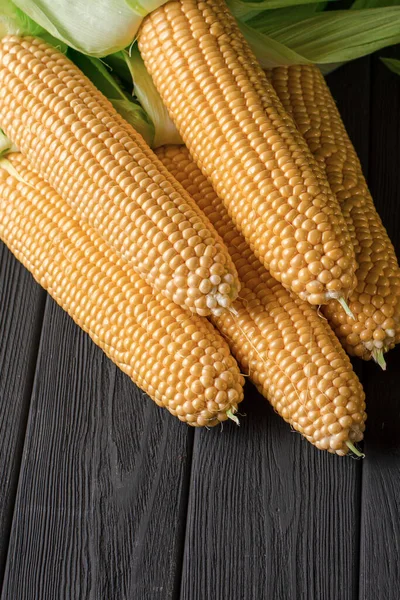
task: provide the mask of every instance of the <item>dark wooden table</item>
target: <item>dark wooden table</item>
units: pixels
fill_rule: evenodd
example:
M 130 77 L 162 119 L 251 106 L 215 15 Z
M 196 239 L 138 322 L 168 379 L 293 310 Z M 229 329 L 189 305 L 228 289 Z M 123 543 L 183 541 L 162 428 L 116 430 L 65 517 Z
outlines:
M 123 375 L 38 285 L 2 244 L 0 248 L 0 574 L 1 600 L 390 600 L 400 599 L 400 349 L 389 354 L 387 373 L 370 363 L 355 363 L 366 390 L 369 414 L 363 461 L 333 456 L 315 449 L 286 425 L 248 383 L 240 428 L 230 423 L 219 429 L 194 431 L 160 409 Z M 330 85 L 359 154 L 379 210 L 391 237 L 400 249 L 400 79 L 373 57 L 356 61 L 329 76 Z

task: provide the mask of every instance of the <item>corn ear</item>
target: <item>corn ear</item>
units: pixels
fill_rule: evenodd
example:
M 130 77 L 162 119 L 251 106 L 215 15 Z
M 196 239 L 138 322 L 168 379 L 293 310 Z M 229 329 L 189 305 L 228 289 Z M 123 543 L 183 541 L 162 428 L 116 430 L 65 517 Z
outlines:
M 223 203 L 215 193 L 211 184 L 202 174 L 191 158 L 186 148 L 181 146 L 170 146 L 158 149 L 157 154 L 164 164 L 192 196 L 211 221 L 227 245 L 238 271 L 241 283 L 241 291 L 231 310 L 217 317 L 211 317 L 213 322 L 227 340 L 232 352 L 245 372 L 278 413 L 297 431 L 318 448 L 343 455 L 349 452 L 349 445 L 362 439 L 365 426 L 365 395 L 348 357 L 325 319 L 320 316 L 316 309 L 287 290 L 271 276 L 255 257 L 244 238 L 234 227 Z
M 306 65 L 272 68 L 267 73 L 283 104 L 293 117 L 314 156 L 325 172 L 330 185 L 338 200 L 355 248 L 357 267 L 356 275 L 358 283 L 347 302 L 354 318 L 346 314 L 345 310 L 335 302 L 330 302 L 322 309 L 348 353 L 367 360 L 374 358 L 384 369 L 385 365 L 383 354 L 400 341 L 400 271 L 394 248 L 373 203 L 358 157 L 341 118 L 335 102 L 318 67 Z
M 331 298 L 346 298 L 356 284 L 354 250 L 338 203 L 330 190 L 326 179 L 256 60 L 223 0 L 182 0 L 170 2 L 152 12 L 143 22 L 138 35 L 138 43 L 142 58 L 184 142 L 204 175 L 209 178 L 228 210 L 229 214 L 259 259 L 282 284 L 313 304 L 324 304 Z
M 32 170 L 27 160 L 20 155 L 9 155 L 11 170 L 0 167 L 0 238 L 56 301 L 110 358 L 161 406 L 183 421 L 194 426 L 214 426 L 237 411 L 238 404 L 243 398 L 243 379 L 225 341 L 207 320 L 189 313 L 161 294 L 153 291 L 140 277 L 127 262 L 120 258 L 94 228 L 76 219 L 76 213 L 57 193 Z
M 33 167 L 77 212 L 80 218 L 96 228 L 121 257 L 130 262 L 140 276 L 150 285 L 184 308 L 203 316 L 227 307 L 237 294 L 237 276 L 228 253 L 215 231 L 180 185 L 171 177 L 139 134 L 117 113 L 112 105 L 67 57 L 38 39 L 7 36 L 0 42 L 0 126 L 28 159 Z

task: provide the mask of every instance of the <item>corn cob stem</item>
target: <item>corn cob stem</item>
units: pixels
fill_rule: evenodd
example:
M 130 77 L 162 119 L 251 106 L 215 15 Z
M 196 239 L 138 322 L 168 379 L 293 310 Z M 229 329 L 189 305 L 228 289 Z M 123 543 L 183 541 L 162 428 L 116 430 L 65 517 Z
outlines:
M 187 312 L 160 293 L 155 293 L 136 273 L 127 262 L 120 258 L 94 229 L 76 219 L 76 214 L 59 195 L 31 169 L 26 159 L 19 155 L 10 155 L 9 161 L 18 174 L 18 178 L 6 171 L 0 166 L 0 237 L 21 262 L 29 269 L 35 278 L 122 370 L 126 373 L 161 406 L 165 407 L 182 421 L 195 426 L 211 426 L 232 417 L 243 397 L 243 379 L 225 341 L 207 320 Z
M 385 372 L 387 366 L 386 363 L 384 356 L 384 350 L 376 348 L 374 348 L 371 353 L 374 360 Z
M 353 443 L 349 441 L 347 441 L 346 444 L 351 451 L 358 457 L 361 458 L 365 458 L 365 454 L 359 451 Z
M 233 410 L 229 409 L 231 410 L 228 410 L 226 414 L 227 414 L 228 418 L 232 420 L 235 424 L 239 426 L 240 424 L 238 417 L 234 414 Z
M 231 310 L 218 317 L 211 317 L 213 322 L 223 335 L 242 368 L 280 415 L 298 431 L 319 448 L 342 455 L 349 452 L 348 442 L 356 442 L 362 439 L 365 426 L 365 396 L 361 385 L 353 370 L 349 359 L 326 321 L 320 317 L 316 309 L 287 290 L 269 274 L 256 258 L 241 234 L 234 227 L 222 201 L 215 193 L 211 185 L 191 159 L 186 147 L 170 146 L 156 149 L 156 153 L 164 164 L 192 196 L 213 224 L 227 246 L 236 266 L 241 282 L 241 291 Z
M 138 35 L 139 48 L 147 68 L 171 116 L 192 156 L 205 176 L 209 177 L 215 190 L 224 202 L 230 215 L 259 259 L 282 284 L 313 304 L 325 304 L 333 291 L 337 297 L 346 298 L 356 283 L 354 253 L 349 235 L 337 202 L 330 190 L 325 177 L 291 119 L 285 111 L 247 44 L 223 0 L 181 0 L 169 2 L 151 13 L 144 21 Z
M 298 65 L 287 67 L 281 67 L 267 71 L 268 76 L 286 109 L 290 112 L 316 159 L 324 170 L 331 187 L 339 201 L 356 253 L 358 285 L 349 298 L 349 306 L 352 314 L 331 302 L 322 309 L 348 353 L 368 360 L 372 357 L 382 368 L 386 368 L 384 353 L 400 341 L 400 271 L 393 246 L 375 208 L 356 153 L 347 133 L 329 89 L 319 69 L 315 66 Z
M 237 294 L 237 275 L 231 260 L 219 237 L 192 200 L 168 173 L 138 133 L 118 115 L 111 104 L 66 56 L 39 40 L 12 36 L 3 39 L 0 45 L 0 126 L 30 160 L 33 168 L 76 210 L 80 218 L 96 228 L 121 257 L 130 262 L 140 276 L 155 289 L 185 308 L 204 316 L 229 306 Z

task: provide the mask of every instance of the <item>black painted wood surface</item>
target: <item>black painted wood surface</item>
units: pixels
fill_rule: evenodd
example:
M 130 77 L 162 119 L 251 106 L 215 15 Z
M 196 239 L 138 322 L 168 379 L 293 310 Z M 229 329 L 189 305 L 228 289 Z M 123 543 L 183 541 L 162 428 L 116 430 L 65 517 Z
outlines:
M 389 354 L 387 373 L 370 363 L 354 362 L 366 389 L 369 416 L 364 447 L 366 460 L 342 458 L 319 452 L 290 429 L 248 382 L 239 429 L 231 422 L 220 428 L 195 432 L 159 409 L 118 370 L 55 303 L 45 295 L 4 247 L 0 246 L 0 582 L 4 571 L 0 600 L 299 600 L 398 600 L 400 592 L 400 351 Z M 331 74 L 328 80 L 349 132 L 358 151 L 381 216 L 400 253 L 400 79 L 373 57 L 356 61 Z
M 0 583 L 3 575 L 14 509 L 15 497 L 18 481 L 27 420 L 30 402 L 46 294 L 35 282 L 33 278 L 0 242 Z

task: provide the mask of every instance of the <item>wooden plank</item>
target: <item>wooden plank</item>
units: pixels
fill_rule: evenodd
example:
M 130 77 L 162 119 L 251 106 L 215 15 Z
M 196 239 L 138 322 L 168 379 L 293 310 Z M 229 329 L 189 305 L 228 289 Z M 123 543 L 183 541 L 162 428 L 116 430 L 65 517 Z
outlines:
M 19 473 L 28 412 L 44 307 L 45 294 L 18 261 L 13 257 L 4 244 L 0 243 L 0 589 L 4 570 Z
M 400 378 L 400 347 L 388 354 L 388 367 L 385 373 L 372 365 L 365 374 L 364 383 L 368 400 L 368 419 L 365 446 L 367 457 L 363 464 L 361 538 L 360 599 L 383 598 L 387 600 L 399 599 L 400 581 L 400 406 L 399 400 Z M 399 162 L 400 150 L 400 77 L 392 73 L 375 57 L 373 62 L 372 81 L 371 143 L 369 182 L 378 210 L 400 257 L 400 204 L 399 200 L 400 178 Z M 380 52 L 385 56 L 400 56 L 400 50 Z
M 345 460 L 317 451 L 284 423 L 249 385 L 244 409 L 247 414 L 238 430 L 231 423 L 222 431 L 196 432 L 181 596 L 183 600 L 199 600 L 205 598 L 242 600 L 320 598 L 355 599 L 358 569 L 358 522 L 359 466 L 357 461 Z
M 29 420 L 2 596 L 2 600 L 81 599 L 149 600 L 168 600 L 176 597 L 176 587 L 179 583 L 186 508 L 186 499 L 193 431 L 159 408 L 119 371 L 59 307 L 49 300 L 46 310 Z
M 240 429 L 229 423 L 222 432 L 216 430 L 196 432 L 195 437 L 181 593 L 181 600 L 226 600 L 294 600 L 316 598 L 350 600 L 358 598 L 360 484 L 361 461 L 329 455 L 317 450 L 290 429 L 249 384 L 247 389 Z M 329 81 L 347 126 L 365 164 L 368 157 L 369 63 L 367 58 L 347 66 L 330 76 Z

